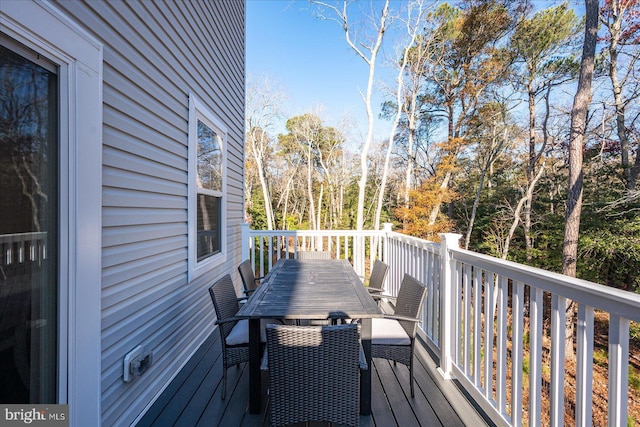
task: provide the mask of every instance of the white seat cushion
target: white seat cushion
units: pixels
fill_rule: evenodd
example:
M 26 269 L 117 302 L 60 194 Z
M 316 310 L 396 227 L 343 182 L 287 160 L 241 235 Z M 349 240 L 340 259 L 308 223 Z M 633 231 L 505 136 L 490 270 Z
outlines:
M 244 344 L 248 344 L 249 330 L 249 322 L 246 318 L 238 321 L 229 334 L 226 339 L 226 344 L 230 346 Z M 260 319 L 261 327 L 260 329 L 261 333 L 261 342 L 266 342 L 266 330 L 265 328 L 267 324 L 279 324 L 278 320 L 270 319 Z
M 372 318 L 372 345 L 411 345 L 411 340 L 410 338 L 397 320 L 381 318 Z

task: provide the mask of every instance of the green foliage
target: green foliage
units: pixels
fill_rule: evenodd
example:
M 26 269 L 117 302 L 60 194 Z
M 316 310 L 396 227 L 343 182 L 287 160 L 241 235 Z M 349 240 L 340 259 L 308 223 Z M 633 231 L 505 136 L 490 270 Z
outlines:
M 635 390 L 640 392 L 640 369 L 638 369 L 632 366 L 629 366 L 628 373 L 628 382 L 630 387 Z
M 640 340 L 640 323 L 631 321 L 633 322 L 630 322 L 630 338 L 634 340 Z
M 568 39 L 577 33 L 578 18 L 566 2 L 555 7 L 539 11 L 531 18 L 522 20 L 517 27 L 511 39 L 511 49 L 517 58 L 525 62 L 530 74 L 537 73 L 546 68 L 545 62 L 552 64 L 555 59 L 553 55 L 566 44 Z
M 583 217 L 583 221 L 579 244 L 579 269 L 580 277 L 610 286 L 633 292 L 640 292 L 640 216 L 636 214 L 640 207 L 640 203 L 625 203 L 618 206 L 613 202 L 608 202 L 617 196 L 616 191 L 611 191 L 613 187 L 609 187 L 609 191 L 602 190 L 585 193 L 597 202 L 586 207 Z
M 603 367 L 607 367 L 608 365 L 608 353 L 606 349 L 604 348 L 596 348 L 598 349 L 594 349 L 594 353 L 593 357 L 594 361 L 595 364 Z

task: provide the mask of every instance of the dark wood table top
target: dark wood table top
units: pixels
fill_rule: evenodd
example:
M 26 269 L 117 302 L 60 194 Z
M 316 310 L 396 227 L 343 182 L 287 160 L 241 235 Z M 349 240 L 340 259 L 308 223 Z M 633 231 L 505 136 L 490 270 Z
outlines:
M 351 265 L 347 260 L 303 260 L 281 259 L 274 266 L 245 304 L 240 309 L 236 316 L 244 318 L 315 319 L 340 318 L 370 318 L 383 316 L 381 311 L 364 286 Z

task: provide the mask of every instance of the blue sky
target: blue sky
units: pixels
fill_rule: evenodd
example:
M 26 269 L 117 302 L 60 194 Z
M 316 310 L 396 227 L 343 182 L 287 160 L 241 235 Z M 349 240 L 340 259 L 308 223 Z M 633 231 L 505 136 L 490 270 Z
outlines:
M 367 123 L 364 103 L 359 91 L 366 91 L 368 67 L 347 44 L 342 28 L 336 22 L 318 19 L 313 12 L 318 7 L 305 0 L 246 0 L 246 74 L 266 75 L 284 89 L 288 98 L 283 107 L 285 119 L 297 115 L 316 111 L 322 105 L 319 114 L 326 125 L 335 126 L 346 116 L 353 127 L 347 134 L 348 140 L 354 148 L 362 143 L 366 135 Z M 396 71 L 387 65 L 393 56 L 392 35 L 388 30 L 376 70 L 376 80 L 372 105 L 376 119 L 374 131 L 374 143 L 387 139 L 391 123 L 377 118 L 384 96 L 381 92 L 381 80 L 394 85 Z M 532 0 L 535 8 L 548 7 L 561 0 Z M 360 20 L 355 14 L 359 8 L 354 5 L 349 10 L 351 23 Z M 581 14 L 582 2 L 570 0 L 570 4 Z M 391 1 L 392 8 L 400 6 L 403 2 Z M 373 0 L 372 4 L 380 9 L 381 1 Z M 284 119 L 278 131 L 285 132 Z M 367 1 L 361 2 L 366 5 L 371 4 Z
M 247 0 L 246 37 L 246 74 L 265 74 L 277 82 L 286 91 L 288 99 L 283 107 L 287 118 L 296 115 L 315 111 L 321 105 L 320 116 L 327 125 L 336 125 L 347 114 L 360 131 L 351 131 L 352 139 L 359 140 L 359 136 L 365 135 L 367 123 L 364 104 L 358 89 L 365 91 L 368 77 L 368 66 L 347 45 L 342 29 L 336 22 L 321 20 L 313 15 L 314 6 L 305 1 L 275 0 Z M 376 141 L 387 137 L 390 124 L 386 121 L 376 125 Z M 373 105 L 375 113 L 379 112 L 382 98 L 378 95 Z M 382 74 L 383 70 L 379 66 L 378 71 Z

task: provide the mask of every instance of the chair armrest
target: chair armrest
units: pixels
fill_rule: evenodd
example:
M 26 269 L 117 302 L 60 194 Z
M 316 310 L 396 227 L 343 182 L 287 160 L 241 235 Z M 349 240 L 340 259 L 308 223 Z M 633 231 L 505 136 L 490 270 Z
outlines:
M 421 320 L 422 319 L 411 317 L 398 315 L 390 314 L 385 314 L 384 317 L 386 319 L 390 319 L 402 321 L 420 322 Z
M 360 342 L 359 349 L 359 359 L 360 369 L 363 370 L 368 370 L 368 366 L 365 355 L 364 350 L 361 343 Z
M 267 348 L 265 343 L 265 347 L 261 363 L 260 369 L 263 371 L 268 371 L 268 353 Z
M 385 294 L 373 292 L 370 292 L 370 296 L 376 301 L 379 301 L 384 298 L 393 302 L 397 300 L 397 298 L 393 296 Z
M 378 288 L 369 286 L 365 288 L 371 293 L 380 293 L 384 292 L 384 289 L 380 288 Z
M 230 317 L 232 318 L 221 319 L 217 319 L 214 323 L 214 324 L 219 325 L 224 323 L 235 322 L 241 320 L 240 318 L 234 317 Z

